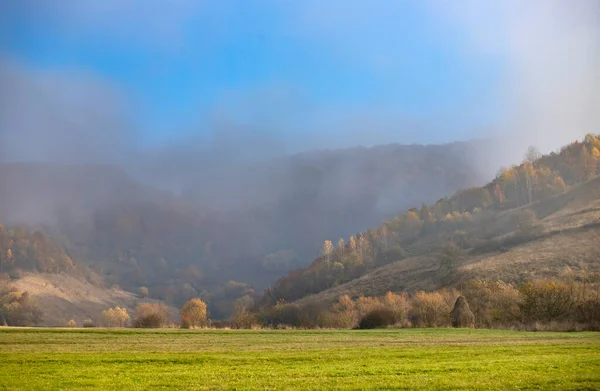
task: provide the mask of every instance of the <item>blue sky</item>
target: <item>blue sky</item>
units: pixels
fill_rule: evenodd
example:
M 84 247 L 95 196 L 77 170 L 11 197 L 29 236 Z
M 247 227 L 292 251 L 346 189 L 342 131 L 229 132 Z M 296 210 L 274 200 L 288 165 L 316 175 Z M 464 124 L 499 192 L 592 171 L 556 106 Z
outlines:
M 196 140 L 211 137 L 220 127 L 277 137 L 298 148 L 321 146 L 329 147 L 390 142 L 411 143 L 433 143 L 480 137 L 499 126 L 499 119 L 507 115 L 507 105 L 500 91 L 510 76 L 512 57 L 499 42 L 510 24 L 501 25 L 503 7 L 487 9 L 485 14 L 476 15 L 486 34 L 496 42 L 483 45 L 486 50 L 474 50 L 481 31 L 458 24 L 444 1 L 334 0 L 264 0 L 174 1 L 142 0 L 92 2 L 72 0 L 22 0 L 0 6 L 1 59 L 30 73 L 69 84 L 80 83 L 79 94 L 85 94 L 88 79 L 117 95 L 127 115 L 127 126 L 135 129 L 137 142 L 150 145 L 186 139 L 191 133 Z

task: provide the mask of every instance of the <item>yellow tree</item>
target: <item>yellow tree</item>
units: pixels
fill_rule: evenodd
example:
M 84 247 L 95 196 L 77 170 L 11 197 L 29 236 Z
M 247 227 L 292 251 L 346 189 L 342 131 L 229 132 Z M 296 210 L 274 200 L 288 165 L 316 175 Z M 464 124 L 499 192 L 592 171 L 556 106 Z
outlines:
M 205 326 L 207 323 L 207 306 L 201 299 L 197 298 L 193 298 L 184 304 L 184 305 L 180 311 L 182 322 L 182 326 L 186 328 L 195 327 Z
M 340 259 L 342 263 L 344 262 L 345 254 L 345 242 L 343 238 L 340 238 L 337 244 L 337 250 L 339 253 Z
M 102 316 L 105 322 L 108 327 L 124 327 L 130 319 L 129 315 L 126 308 L 122 308 L 118 306 L 114 307 L 116 308 L 111 308 L 102 312 Z
M 370 246 L 370 244 L 364 235 L 361 233 L 358 237 L 357 246 L 358 252 L 363 263 L 369 263 L 367 262 L 371 259 L 367 259 L 369 254 Z
M 597 159 L 589 150 L 585 145 L 583 145 L 580 154 L 580 163 L 582 167 L 584 178 L 582 179 L 590 179 L 595 177 L 597 168 Z
M 333 250 L 333 245 L 331 241 L 329 240 L 325 240 L 323 246 L 321 250 L 321 255 L 329 267 L 330 265 L 331 257 Z

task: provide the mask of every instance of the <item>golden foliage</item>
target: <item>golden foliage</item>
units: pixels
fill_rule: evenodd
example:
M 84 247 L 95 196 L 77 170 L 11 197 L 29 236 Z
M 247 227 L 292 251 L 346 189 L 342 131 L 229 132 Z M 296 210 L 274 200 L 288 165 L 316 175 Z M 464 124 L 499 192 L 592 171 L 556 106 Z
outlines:
M 193 298 L 184 304 L 184 305 L 180 311 L 182 322 L 182 326 L 188 327 L 199 327 L 207 325 L 207 308 L 206 304 L 201 299 L 197 298 Z
M 102 312 L 102 317 L 107 327 L 125 327 L 129 321 L 130 317 L 126 308 L 122 308 L 118 306 L 114 308 L 109 309 Z

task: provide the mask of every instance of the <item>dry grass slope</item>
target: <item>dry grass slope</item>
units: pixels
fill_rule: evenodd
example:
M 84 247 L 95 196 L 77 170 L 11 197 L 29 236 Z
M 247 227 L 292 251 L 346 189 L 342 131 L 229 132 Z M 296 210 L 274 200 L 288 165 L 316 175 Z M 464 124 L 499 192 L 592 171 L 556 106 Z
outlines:
M 74 319 L 80 326 L 84 319 L 91 319 L 97 323 L 100 319 L 100 312 L 117 305 L 132 310 L 138 300 L 134 294 L 115 288 L 108 288 L 92 284 L 82 279 L 63 274 L 37 273 L 28 273 L 18 280 L 9 284 L 34 296 L 37 303 L 44 312 L 44 319 L 41 325 L 50 326 L 65 326 L 70 319 Z
M 473 279 L 498 280 L 515 283 L 520 283 L 530 279 L 557 276 L 569 268 L 576 273 L 585 269 L 589 272 L 600 272 L 600 186 L 600 177 L 578 186 L 563 194 L 517 209 L 500 213 L 496 218 L 498 225 L 525 209 L 533 210 L 540 220 L 538 234 L 530 241 L 492 252 L 464 257 L 459 264 L 454 265 L 455 269 L 450 279 L 440 277 L 439 262 L 436 254 L 405 259 L 379 268 L 359 278 L 316 294 L 301 299 L 297 303 L 301 305 L 313 301 L 333 302 L 343 295 L 358 296 L 379 296 L 391 291 L 433 290 L 451 286 L 460 286 L 461 282 Z

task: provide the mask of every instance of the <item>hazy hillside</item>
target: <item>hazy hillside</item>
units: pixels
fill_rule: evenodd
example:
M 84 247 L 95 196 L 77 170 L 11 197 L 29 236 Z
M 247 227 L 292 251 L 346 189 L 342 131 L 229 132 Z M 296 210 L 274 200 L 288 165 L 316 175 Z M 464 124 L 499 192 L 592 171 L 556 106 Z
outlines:
M 503 246 L 499 237 L 494 239 L 499 241 L 497 248 L 483 249 L 474 248 L 466 251 L 457 258 L 449 271 L 442 268 L 443 255 L 436 252 L 424 256 L 412 257 L 380 267 L 361 277 L 311 296 L 302 299 L 298 303 L 307 303 L 313 300 L 331 302 L 346 294 L 352 297 L 365 296 L 380 296 L 389 291 L 411 291 L 424 290 L 429 291 L 447 287 L 460 287 L 462 283 L 479 279 L 494 281 L 498 280 L 518 284 L 537 278 L 574 276 L 585 272 L 591 275 L 600 272 L 600 249 L 597 244 L 600 240 L 600 179 L 595 179 L 563 194 L 527 207 L 528 210 L 543 211 L 551 214 L 537 223 L 537 233 L 532 237 L 514 244 L 509 241 Z M 513 210 L 501 217 L 516 217 L 522 210 Z
M 457 189 L 482 182 L 476 162 L 479 154 L 475 144 L 456 143 L 439 146 L 387 146 L 311 152 L 231 170 L 218 179 L 191 175 L 182 197 L 147 186 L 116 166 L 53 164 L 0 164 L 0 183 L 9 184 L 0 188 L 0 219 L 9 227 L 4 252 L 17 242 L 13 232 L 20 223 L 31 229 L 18 231 L 29 238 L 28 248 L 37 248 L 37 243 L 51 243 L 62 255 L 57 257 L 44 253 L 22 252 L 19 263 L 12 263 L 11 270 L 74 273 L 70 269 L 47 267 L 66 257 L 86 274 L 84 266 L 100 276 L 106 285 L 117 284 L 126 290 L 135 291 L 140 287 L 148 287 L 151 297 L 178 305 L 192 297 L 200 295 L 207 301 L 214 317 L 227 316 L 235 299 L 250 299 L 256 294 L 254 287 L 262 289 L 290 270 L 305 265 L 318 253 L 323 237 L 348 235 L 377 224 L 418 201 L 432 201 Z
M 364 295 L 382 294 L 389 290 L 431 289 L 459 284 L 472 278 L 499 278 L 515 282 L 522 282 L 534 276 L 556 275 L 567 267 L 577 270 L 598 270 L 597 252 L 594 246 L 598 238 L 598 214 L 596 209 L 600 195 L 600 182 L 596 179 L 586 182 L 598 175 L 600 158 L 600 139 L 589 134 L 582 143 L 576 142 L 563 148 L 559 153 L 541 156 L 532 149 L 523 164 L 501 170 L 496 178 L 486 186 L 463 190 L 432 205 L 423 205 L 384 223 L 381 227 L 336 242 L 325 241 L 321 255 L 310 267 L 298 270 L 281 279 L 265 295 L 265 303 L 274 303 L 279 300 L 294 301 L 316 293 L 321 298 L 335 299 L 339 294 Z
M 208 179 L 201 176 L 191 179 L 183 193 L 184 199 L 204 210 L 219 210 L 225 218 L 236 221 L 226 228 L 227 235 L 236 242 L 246 243 L 242 256 L 248 258 L 271 256 L 266 261 L 280 273 L 291 268 L 305 265 L 318 254 L 320 241 L 329 236 L 347 236 L 365 229 L 397 214 L 415 203 L 430 202 L 464 187 L 483 183 L 486 174 L 478 165 L 483 144 L 473 143 L 456 143 L 444 145 L 420 146 L 387 145 L 370 148 L 359 147 L 348 149 L 310 152 L 226 171 L 215 181 L 213 172 Z M 273 277 L 268 267 L 264 272 Z M 270 280 L 262 280 L 261 285 Z
M 43 224 L 56 225 L 60 223 L 60 219 L 68 219 L 69 224 L 79 222 L 87 222 L 92 213 L 98 209 L 149 202 L 172 202 L 172 198 L 167 193 L 151 189 L 132 179 L 123 169 L 116 166 L 37 163 L 16 163 L 14 164 L 0 164 L 0 211 L 0 221 L 7 223 L 36 225 Z
M 138 298 L 120 289 L 136 292 L 141 287 L 148 287 L 150 296 L 176 306 L 193 297 L 203 297 L 213 318 L 227 318 L 236 302 L 248 307 L 260 296 L 255 289 L 304 262 L 300 255 L 318 251 L 321 242 L 321 256 L 307 267 L 291 272 L 268 289 L 259 304 L 266 307 L 280 301 L 331 302 L 348 293 L 351 297 L 381 295 L 388 291 L 410 291 L 457 287 L 468 280 L 492 278 L 517 283 L 536 277 L 597 271 L 600 207 L 600 138 L 590 135 L 581 143 L 574 143 L 544 157 L 531 150 L 523 164 L 501 170 L 495 179 L 483 187 L 468 187 L 477 176 L 460 152 L 470 150 L 468 145 L 425 147 L 392 146 L 292 156 L 287 164 L 273 165 L 273 193 L 281 192 L 275 202 L 223 210 L 219 207 L 203 207 L 146 186 L 117 169 L 98 166 L 57 166 L 15 165 L 3 166 L 0 174 L 16 187 L 2 190 L 6 200 L 1 209 L 11 224 L 0 228 L 0 271 L 14 280 L 10 284 L 22 291 L 31 290 L 53 313 L 46 324 L 59 324 L 72 314 L 82 318 L 104 306 L 120 305 L 132 308 Z M 322 239 L 360 229 L 370 221 L 380 221 L 387 212 L 377 200 L 398 194 L 397 206 L 419 195 L 424 200 L 436 199 L 438 190 L 465 182 L 467 189 L 386 220 L 380 227 L 333 242 Z M 14 225 L 21 218 L 31 229 Z

